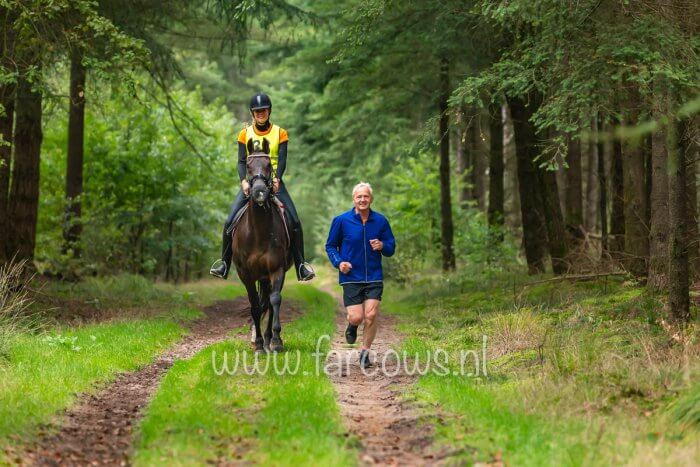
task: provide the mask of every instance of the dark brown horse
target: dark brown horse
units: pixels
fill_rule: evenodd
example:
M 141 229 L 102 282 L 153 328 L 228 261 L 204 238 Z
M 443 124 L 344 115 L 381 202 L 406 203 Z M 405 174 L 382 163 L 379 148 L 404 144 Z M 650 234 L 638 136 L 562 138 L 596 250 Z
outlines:
M 285 273 L 293 263 L 287 230 L 281 213 L 272 197 L 272 169 L 267 141 L 263 140 L 262 152 L 255 152 L 251 140 L 248 144 L 249 154 L 247 161 L 247 178 L 250 184 L 249 200 L 245 211 L 236 226 L 232 238 L 233 256 L 232 260 L 236 267 L 237 273 L 247 290 L 254 326 L 255 352 L 270 350 L 274 352 L 283 351 L 283 343 L 280 336 L 281 330 L 280 316 L 281 292 L 284 283 Z M 261 331 L 261 318 L 269 310 L 268 324 L 264 336 Z

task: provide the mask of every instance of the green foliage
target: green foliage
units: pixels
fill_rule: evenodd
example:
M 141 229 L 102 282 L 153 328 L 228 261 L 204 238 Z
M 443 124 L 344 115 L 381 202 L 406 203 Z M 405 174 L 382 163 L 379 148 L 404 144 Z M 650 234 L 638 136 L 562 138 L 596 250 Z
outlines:
M 654 93 L 654 83 L 663 82 L 668 89 L 676 89 L 686 101 L 696 96 L 699 88 L 698 41 L 696 27 L 689 18 L 698 13 L 697 6 L 668 4 L 658 9 L 644 2 L 626 3 L 593 0 L 573 3 L 546 0 L 534 2 L 524 0 L 509 2 L 477 1 L 477 10 L 483 21 L 491 23 L 506 40 L 491 64 L 463 80 L 453 94 L 454 105 L 500 101 L 502 95 L 525 96 L 535 90 L 547 97 L 532 119 L 541 130 L 553 128 L 565 133 L 579 134 L 581 122 L 588 122 L 598 114 L 608 119 L 621 116 L 626 101 L 642 102 L 643 107 L 650 108 Z
M 161 103 L 162 93 L 142 84 L 141 102 L 134 106 L 134 98 L 118 93 L 97 93 L 93 105 L 88 106 L 83 205 L 83 232 L 79 246 L 83 259 L 77 261 L 61 253 L 64 204 L 62 192 L 66 141 L 65 114 L 57 108 L 45 131 L 42 190 L 46 195 L 41 198 L 37 257 L 44 272 L 64 273 L 68 270 L 77 271 L 78 275 L 127 271 L 161 276 L 171 280 L 186 279 L 195 271 L 202 271 L 214 255 L 220 238 L 220 229 L 237 184 L 232 162 L 235 154 L 234 119 L 219 103 L 204 104 L 199 91 L 173 90 L 172 97 L 179 106 L 188 109 L 187 120 L 179 115 L 173 120 Z M 189 141 L 194 141 L 204 157 L 199 159 L 183 138 L 183 133 Z

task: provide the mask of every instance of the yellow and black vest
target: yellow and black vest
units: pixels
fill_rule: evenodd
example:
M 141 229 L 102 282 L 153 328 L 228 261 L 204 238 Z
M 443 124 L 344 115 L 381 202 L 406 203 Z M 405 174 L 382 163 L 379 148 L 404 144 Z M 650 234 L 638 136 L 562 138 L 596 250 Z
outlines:
M 272 123 L 270 131 L 262 135 L 257 134 L 253 125 L 246 126 L 246 142 L 250 141 L 252 138 L 254 151 L 262 151 L 263 139 L 267 139 L 269 144 L 271 165 L 273 173 L 277 173 L 276 172 L 280 142 L 280 127 Z M 246 143 L 246 150 L 248 156 L 248 147 Z

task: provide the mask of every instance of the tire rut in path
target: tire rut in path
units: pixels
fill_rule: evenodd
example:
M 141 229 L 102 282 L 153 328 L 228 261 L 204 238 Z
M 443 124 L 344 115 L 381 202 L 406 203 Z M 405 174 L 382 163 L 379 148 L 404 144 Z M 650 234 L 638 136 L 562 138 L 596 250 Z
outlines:
M 190 333 L 150 364 L 136 371 L 122 374 L 114 381 L 94 395 L 82 395 L 74 406 L 65 413 L 57 432 L 40 439 L 36 445 L 24 450 L 20 465 L 62 466 L 67 465 L 129 465 L 132 452 L 133 430 L 143 415 L 143 410 L 156 390 L 165 373 L 171 368 L 175 361 L 188 359 L 207 346 L 225 340 L 232 329 L 247 325 L 250 320 L 249 303 L 244 297 L 233 300 L 221 301 L 203 309 L 205 316 L 193 322 L 188 326 Z M 283 304 L 283 322 L 287 321 L 298 312 Z
M 381 363 L 387 351 L 398 344 L 401 339 L 395 329 L 395 319 L 380 312 L 378 332 L 372 347 L 375 366 L 366 370 L 364 374 L 358 364 L 359 352 L 362 336 L 358 335 L 357 348 L 351 348 L 346 344 L 344 334 L 347 324 L 345 312 L 340 303 L 336 318 L 336 336 L 331 342 L 332 351 L 329 356 L 330 376 L 337 392 L 340 411 L 346 427 L 361 442 L 360 461 L 366 465 L 439 465 L 444 455 L 434 451 L 432 444 L 434 426 L 410 403 L 402 399 L 402 392 L 415 382 L 415 378 L 399 368 L 395 358 L 386 358 L 385 375 L 381 370 Z M 343 362 L 341 372 L 335 371 L 333 358 L 340 358 L 335 362 Z M 326 289 L 337 298 L 337 292 Z

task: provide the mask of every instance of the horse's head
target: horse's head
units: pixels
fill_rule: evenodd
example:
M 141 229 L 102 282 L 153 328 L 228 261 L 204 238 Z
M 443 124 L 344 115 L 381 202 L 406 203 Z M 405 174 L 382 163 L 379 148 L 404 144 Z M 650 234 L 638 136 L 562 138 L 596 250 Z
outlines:
M 263 205 L 270 195 L 272 185 L 272 167 L 269 152 L 269 143 L 267 139 L 263 139 L 262 147 L 256 147 L 251 139 L 247 144 L 249 155 L 247 159 L 247 178 L 250 185 L 250 191 L 252 199 L 259 205 Z

